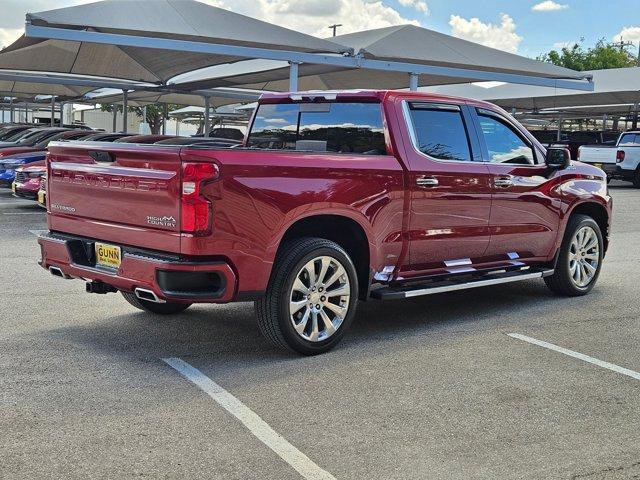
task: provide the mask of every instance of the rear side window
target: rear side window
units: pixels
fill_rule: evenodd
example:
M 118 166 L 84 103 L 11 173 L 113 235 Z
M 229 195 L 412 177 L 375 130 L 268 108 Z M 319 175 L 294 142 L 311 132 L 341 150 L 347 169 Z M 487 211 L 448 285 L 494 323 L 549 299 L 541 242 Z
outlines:
M 306 104 L 263 104 L 259 106 L 248 141 L 248 147 L 257 148 L 327 152 L 350 154 L 381 155 L 386 154 L 381 104 L 377 103 L 310 103 Z
M 640 135 L 632 134 L 624 134 L 620 139 L 619 146 L 627 146 L 636 145 L 640 143 Z
M 413 126 L 416 148 L 421 152 L 435 159 L 454 161 L 471 161 L 471 153 L 467 131 L 460 108 L 454 105 L 416 104 L 410 104 L 409 109 Z
M 479 112 L 478 119 L 488 153 L 488 160 L 493 163 L 519 164 L 530 165 L 535 164 L 535 157 L 532 147 L 508 124 L 493 116 L 484 115 Z

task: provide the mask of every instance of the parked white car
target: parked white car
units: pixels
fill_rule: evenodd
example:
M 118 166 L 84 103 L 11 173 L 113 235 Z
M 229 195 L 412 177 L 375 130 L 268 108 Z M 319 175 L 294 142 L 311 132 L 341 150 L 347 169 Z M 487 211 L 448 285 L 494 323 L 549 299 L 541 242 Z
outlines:
M 615 146 L 590 146 L 586 145 L 579 148 L 578 155 L 578 160 L 582 162 L 591 164 L 603 169 L 606 173 L 609 179 L 614 178 L 632 182 L 636 188 L 640 188 L 640 131 L 622 132 Z

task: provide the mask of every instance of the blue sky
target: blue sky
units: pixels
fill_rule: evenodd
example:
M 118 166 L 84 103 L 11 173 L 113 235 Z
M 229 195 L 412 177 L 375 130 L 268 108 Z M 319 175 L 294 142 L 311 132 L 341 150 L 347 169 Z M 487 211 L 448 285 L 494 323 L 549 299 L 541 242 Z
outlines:
M 509 15 L 515 24 L 515 33 L 522 38 L 518 48 L 518 53 L 529 56 L 534 56 L 552 49 L 556 43 L 579 41 L 582 36 L 586 46 L 592 45 L 599 39 L 604 37 L 607 41 L 611 40 L 626 27 L 640 27 L 640 2 L 617 0 L 559 0 L 555 3 L 565 8 L 548 11 L 532 11 L 532 7 L 541 1 L 515 0 L 457 0 L 453 1 L 441 0 L 426 0 L 429 11 L 427 16 L 410 6 L 404 6 L 396 0 L 386 2 L 395 8 L 405 17 L 418 20 L 423 26 L 447 33 L 451 33 L 450 19 L 451 15 L 458 15 L 466 19 L 477 17 L 481 22 L 499 25 L 501 13 Z M 630 33 L 629 39 L 637 42 L 640 38 L 640 29 Z
M 592 46 L 600 37 L 610 41 L 626 28 L 624 38 L 636 42 L 640 41 L 640 17 L 638 13 L 640 2 L 619 0 L 490 0 L 201 0 L 201 1 L 278 24 L 289 28 L 324 37 L 331 34 L 327 26 L 333 23 L 342 23 L 339 33 L 382 27 L 410 22 L 490 46 L 532 57 L 567 42 L 577 42 L 583 37 L 585 46 Z M 0 45 L 8 45 L 21 34 L 25 13 L 47 10 L 88 2 L 91 0 L 0 0 Z M 155 0 L 148 0 L 151 8 Z M 544 5 L 534 10 L 540 3 Z

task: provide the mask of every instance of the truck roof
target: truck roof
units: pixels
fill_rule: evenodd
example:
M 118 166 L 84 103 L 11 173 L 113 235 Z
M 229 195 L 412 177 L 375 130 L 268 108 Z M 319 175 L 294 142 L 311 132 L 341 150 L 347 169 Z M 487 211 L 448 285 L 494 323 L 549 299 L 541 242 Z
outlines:
M 407 98 L 414 99 L 418 98 L 430 101 L 445 101 L 464 102 L 471 103 L 475 105 L 496 108 L 494 104 L 487 102 L 469 98 L 415 91 L 401 90 L 381 90 L 356 89 L 352 90 L 315 90 L 296 92 L 291 93 L 287 92 L 277 93 L 273 92 L 261 94 L 260 103 L 282 103 L 312 99 L 339 100 L 374 100 L 381 101 L 385 99 L 402 98 Z

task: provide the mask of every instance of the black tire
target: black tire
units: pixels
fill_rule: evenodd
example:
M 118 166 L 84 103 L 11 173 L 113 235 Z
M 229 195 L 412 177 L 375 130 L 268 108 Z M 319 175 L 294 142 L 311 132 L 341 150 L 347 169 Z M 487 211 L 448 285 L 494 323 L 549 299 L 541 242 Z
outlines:
M 191 306 L 191 303 L 181 303 L 175 302 L 157 303 L 137 298 L 133 293 L 121 291 L 120 292 L 127 302 L 133 306 L 141 310 L 156 314 L 165 315 L 177 314 L 185 310 Z
M 544 279 L 548 287 L 555 293 L 565 296 L 580 296 L 585 295 L 590 292 L 596 283 L 599 276 L 602 265 L 604 248 L 604 244 L 601 230 L 597 223 L 590 217 L 586 215 L 577 214 L 570 217 L 567 226 L 556 265 L 554 274 Z M 598 252 L 599 255 L 597 268 L 594 276 L 586 286 L 578 286 L 571 276 L 570 269 L 570 255 L 571 243 L 578 230 L 586 226 L 590 226 L 595 232 L 598 240 L 599 247 Z
M 635 172 L 632 183 L 635 188 L 640 188 L 640 168 Z
M 352 322 L 355 314 L 358 294 L 358 282 L 356 270 L 348 254 L 336 243 L 325 239 L 315 238 L 302 238 L 290 242 L 284 245 L 275 262 L 271 278 L 265 296 L 255 302 L 255 309 L 259 330 L 275 346 L 305 355 L 315 355 L 328 351 L 338 343 Z M 290 296 L 298 274 L 307 263 L 320 256 L 328 256 L 340 263 L 347 275 L 349 284 L 349 298 L 347 312 L 338 328 L 328 338 L 318 341 L 311 341 L 304 338 L 296 331 L 289 313 Z M 326 285 L 327 289 L 332 285 Z

